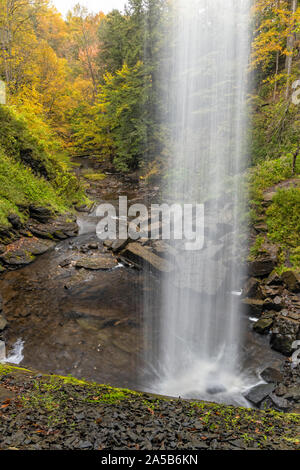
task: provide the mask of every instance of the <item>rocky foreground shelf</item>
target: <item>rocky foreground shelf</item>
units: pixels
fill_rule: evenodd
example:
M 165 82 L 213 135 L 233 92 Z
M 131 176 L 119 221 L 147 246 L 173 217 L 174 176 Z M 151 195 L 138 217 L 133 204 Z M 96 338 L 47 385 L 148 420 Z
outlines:
M 0 365 L 0 450 L 15 449 L 68 449 L 97 450 L 113 449 L 118 450 L 168 450 L 183 449 L 194 450 L 281 449 L 298 449 L 300 441 L 300 415 L 283 414 L 272 411 L 262 411 L 201 402 L 166 398 L 77 380 L 70 377 L 48 376 L 5 365 Z

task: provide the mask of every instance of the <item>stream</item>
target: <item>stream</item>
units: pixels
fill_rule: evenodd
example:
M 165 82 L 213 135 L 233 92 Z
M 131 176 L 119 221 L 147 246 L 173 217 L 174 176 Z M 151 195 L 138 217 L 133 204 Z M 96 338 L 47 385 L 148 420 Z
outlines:
M 151 300 L 151 308 L 147 310 L 147 315 L 159 316 L 158 303 L 161 281 L 153 276 L 144 283 L 146 273 L 121 263 L 116 263 L 114 267 L 104 270 L 90 270 L 76 267 L 74 263 L 83 256 L 91 256 L 98 244 L 98 252 L 106 254 L 107 250 L 95 233 L 97 218 L 85 213 L 78 213 L 78 224 L 81 231 L 77 237 L 60 242 L 53 249 L 42 255 L 33 263 L 21 269 L 4 274 L 0 281 L 0 291 L 3 298 L 5 315 L 9 323 L 5 338 L 9 352 L 15 346 L 14 357 L 21 366 L 31 368 L 38 371 L 63 375 L 69 375 L 115 386 L 151 391 L 151 382 L 156 380 L 155 371 L 148 368 L 144 360 L 146 347 L 151 348 L 151 342 L 147 344 L 144 340 L 144 294 Z M 246 325 L 247 335 L 243 350 L 243 364 L 252 384 L 259 382 L 259 371 L 270 365 L 276 366 L 284 360 L 283 356 L 270 349 L 268 338 L 253 333 L 251 319 L 243 315 L 243 321 Z M 119 195 L 128 195 L 128 199 L 136 202 L 152 195 L 135 181 L 121 180 L 118 175 L 108 175 L 103 181 L 90 183 L 87 194 L 97 202 L 116 200 Z M 80 166 L 79 173 L 90 169 L 96 171 L 94 159 L 80 158 Z

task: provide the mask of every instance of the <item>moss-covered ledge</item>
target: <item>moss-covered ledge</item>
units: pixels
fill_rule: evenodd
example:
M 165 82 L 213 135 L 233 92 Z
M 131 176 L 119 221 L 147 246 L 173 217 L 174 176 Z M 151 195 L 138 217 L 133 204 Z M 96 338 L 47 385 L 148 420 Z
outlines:
M 7 365 L 0 365 L 0 449 L 89 449 L 102 450 L 106 449 L 159 450 L 190 449 L 297 449 L 299 445 L 300 416 L 296 415 L 234 407 L 196 401 L 188 401 L 163 397 L 92 383 L 74 378 L 40 374 L 32 371 Z

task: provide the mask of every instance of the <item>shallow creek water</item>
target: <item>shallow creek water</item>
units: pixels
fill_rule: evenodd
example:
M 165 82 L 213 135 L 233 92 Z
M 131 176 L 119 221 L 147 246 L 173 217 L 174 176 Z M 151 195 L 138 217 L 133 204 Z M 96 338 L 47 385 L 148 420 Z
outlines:
M 144 280 L 145 273 L 121 264 L 107 271 L 92 271 L 84 269 L 78 269 L 72 264 L 63 267 L 65 260 L 73 261 L 77 259 L 82 247 L 97 242 L 101 251 L 106 250 L 95 234 L 96 219 L 86 214 L 77 214 L 81 233 L 78 237 L 60 242 L 55 248 L 41 256 L 32 264 L 17 271 L 6 273 L 0 280 L 0 291 L 4 301 L 4 309 L 9 325 L 6 335 L 7 346 L 10 350 L 18 339 L 24 342 L 22 366 L 32 368 L 39 371 L 73 376 L 121 387 L 151 390 L 151 381 L 157 380 L 154 371 L 149 370 L 143 361 L 145 347 L 151 348 L 151 340 L 146 345 L 143 338 L 143 299 L 145 292 L 152 305 L 147 315 L 159 316 L 158 303 L 161 282 L 153 276 L 146 284 Z M 259 371 L 270 365 L 275 365 L 282 361 L 282 356 L 270 349 L 267 337 L 262 337 L 252 332 L 250 319 L 245 316 L 243 320 L 247 325 L 247 339 L 243 352 L 244 370 L 249 371 L 249 376 L 256 377 L 259 381 Z M 122 185 L 115 176 L 109 176 L 110 185 L 105 180 L 98 186 L 98 190 L 103 189 L 100 200 L 116 199 L 121 194 L 129 194 L 129 198 L 135 200 L 139 198 L 140 192 L 129 185 Z

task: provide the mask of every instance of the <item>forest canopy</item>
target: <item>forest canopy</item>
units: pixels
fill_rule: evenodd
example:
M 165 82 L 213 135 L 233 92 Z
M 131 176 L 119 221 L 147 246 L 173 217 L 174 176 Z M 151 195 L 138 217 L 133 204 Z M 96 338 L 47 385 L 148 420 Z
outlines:
M 154 164 L 164 158 L 165 130 L 161 122 L 162 113 L 160 96 L 163 88 L 167 86 L 160 72 L 161 60 L 168 60 L 164 55 L 164 45 L 169 39 L 165 28 L 172 18 L 172 1 L 156 0 L 129 0 L 123 15 L 117 9 L 105 16 L 102 12 L 92 14 L 78 4 L 64 19 L 48 0 L 0 0 L 0 78 L 5 81 L 8 92 L 8 103 L 16 115 L 30 123 L 30 128 L 51 154 L 64 150 L 69 154 L 92 153 L 111 162 L 117 170 L 125 172 L 140 168 L 151 172 Z M 300 49 L 300 7 L 297 0 L 255 0 L 253 8 L 254 34 L 252 52 L 251 67 L 255 74 L 255 82 L 251 92 L 252 109 L 254 113 L 251 143 L 251 161 L 255 163 L 268 158 L 275 158 L 297 151 L 299 140 L 299 120 L 298 107 L 292 103 L 293 85 L 299 77 Z

